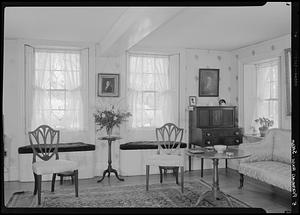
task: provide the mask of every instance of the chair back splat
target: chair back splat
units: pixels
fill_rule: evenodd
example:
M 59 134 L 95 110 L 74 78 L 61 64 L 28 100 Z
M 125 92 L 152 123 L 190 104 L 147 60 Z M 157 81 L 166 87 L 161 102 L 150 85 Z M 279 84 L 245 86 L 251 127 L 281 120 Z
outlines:
M 46 161 L 50 160 L 55 154 L 55 159 L 57 160 L 59 159 L 58 150 L 58 146 L 59 142 L 60 134 L 59 130 L 55 130 L 50 127 L 51 126 L 45 125 L 41 125 L 33 131 L 29 132 L 28 131 L 30 143 L 32 147 L 33 151 L 33 163 L 36 162 L 36 156 L 45 161 Z
M 157 128 L 156 129 L 156 138 L 158 142 L 158 153 L 160 154 L 161 152 L 167 154 L 174 154 L 178 152 L 179 151 L 183 136 L 183 129 L 177 127 L 175 124 L 171 123 L 167 123 L 162 126 L 163 127 Z

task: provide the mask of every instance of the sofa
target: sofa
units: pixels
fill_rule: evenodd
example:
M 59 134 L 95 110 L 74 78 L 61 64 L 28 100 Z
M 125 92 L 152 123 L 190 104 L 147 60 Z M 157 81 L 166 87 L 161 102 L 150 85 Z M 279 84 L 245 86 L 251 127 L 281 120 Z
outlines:
M 238 169 L 240 176 L 240 188 L 243 188 L 244 176 L 245 175 L 255 179 L 265 182 L 269 184 L 291 192 L 291 130 L 273 128 L 268 130 L 264 139 L 259 142 L 253 143 L 244 143 L 239 145 L 239 149 L 241 149 L 246 152 L 250 152 L 251 156 L 240 160 Z

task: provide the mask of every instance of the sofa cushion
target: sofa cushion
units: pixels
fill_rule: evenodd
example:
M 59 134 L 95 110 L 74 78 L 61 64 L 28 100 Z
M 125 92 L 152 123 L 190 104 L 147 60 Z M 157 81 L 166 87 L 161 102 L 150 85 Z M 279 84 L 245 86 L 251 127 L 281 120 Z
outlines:
M 274 134 L 273 156 L 272 159 L 274 161 L 284 162 L 288 164 L 292 163 L 291 162 L 291 132 L 288 130 L 276 130 Z
M 281 188 L 286 190 L 291 191 L 291 165 L 285 163 L 273 161 L 258 161 L 260 162 L 244 163 L 240 163 L 239 170 L 239 172 L 243 174 L 262 181 L 267 183 Z

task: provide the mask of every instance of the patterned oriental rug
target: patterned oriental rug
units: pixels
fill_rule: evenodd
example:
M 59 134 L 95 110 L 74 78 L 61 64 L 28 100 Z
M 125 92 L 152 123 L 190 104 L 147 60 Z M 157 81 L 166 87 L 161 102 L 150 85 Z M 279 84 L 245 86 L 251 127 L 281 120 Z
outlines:
M 175 183 L 149 184 L 149 190 L 147 193 L 145 185 L 140 185 L 102 186 L 96 183 L 84 189 L 85 190 L 79 188 L 79 197 L 75 197 L 73 186 L 65 186 L 59 187 L 52 193 L 46 190 L 42 192 L 42 202 L 41 206 L 37 206 L 37 195 L 34 197 L 32 191 L 24 191 L 14 193 L 8 202 L 7 207 L 23 207 L 62 208 L 67 207 L 72 208 L 76 207 L 85 208 L 102 208 L 139 207 L 171 208 L 178 207 L 183 208 L 194 207 L 200 195 L 210 189 L 210 187 L 202 181 L 186 181 L 184 187 L 184 194 L 181 193 L 181 187 Z M 225 199 L 214 201 L 211 199 L 204 199 L 198 207 L 228 207 Z M 234 207 L 245 208 L 249 208 L 250 206 L 231 196 L 229 196 L 232 201 Z

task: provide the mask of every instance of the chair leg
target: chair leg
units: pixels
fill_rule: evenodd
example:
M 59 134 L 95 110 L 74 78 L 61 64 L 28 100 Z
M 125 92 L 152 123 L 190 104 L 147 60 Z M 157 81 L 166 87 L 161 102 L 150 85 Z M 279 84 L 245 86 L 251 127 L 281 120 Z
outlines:
M 160 183 L 164 182 L 163 181 L 163 174 L 162 167 L 159 166 L 160 176 Z
M 173 170 L 175 174 L 176 180 L 176 184 L 179 184 L 178 179 L 178 177 L 179 167 L 175 167 Z
M 41 189 L 42 185 L 41 187 L 42 181 L 42 175 L 37 175 L 37 183 L 38 197 L 38 205 L 41 205 Z
M 181 177 L 181 191 L 183 194 L 184 188 L 184 167 L 182 166 L 180 167 Z
M 201 177 L 203 177 L 203 170 L 204 160 L 205 159 L 201 158 Z
M 74 184 L 74 176 L 72 174 L 71 179 L 72 184 Z
M 75 196 L 78 197 L 78 170 L 76 170 L 74 171 L 75 185 Z
M 33 173 L 34 177 L 34 190 L 33 194 L 36 195 L 37 193 L 37 174 Z
M 150 190 L 149 189 L 149 177 L 150 165 L 146 165 L 146 191 Z
M 244 180 L 244 176 L 241 172 L 240 174 L 240 184 L 239 189 L 242 189 L 243 187 Z
M 51 188 L 51 192 L 54 192 L 55 184 L 56 177 L 56 173 L 54 173 L 52 177 L 52 183 Z

